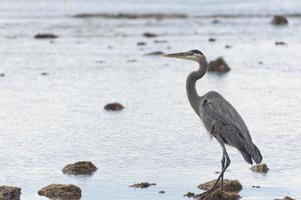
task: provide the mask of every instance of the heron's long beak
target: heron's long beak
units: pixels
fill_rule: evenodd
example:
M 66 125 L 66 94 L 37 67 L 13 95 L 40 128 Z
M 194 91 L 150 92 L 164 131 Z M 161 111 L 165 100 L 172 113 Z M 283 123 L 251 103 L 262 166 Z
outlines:
M 192 53 L 190 52 L 181 52 L 177 53 L 174 53 L 162 55 L 165 57 L 175 58 L 186 59 L 190 56 L 192 56 Z

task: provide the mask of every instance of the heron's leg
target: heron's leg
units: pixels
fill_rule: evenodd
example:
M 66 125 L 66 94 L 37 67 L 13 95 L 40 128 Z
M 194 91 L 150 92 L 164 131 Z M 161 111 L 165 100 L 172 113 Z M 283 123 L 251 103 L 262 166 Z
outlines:
M 229 166 L 231 161 L 230 160 L 230 159 L 226 150 L 225 146 L 221 141 L 220 143 L 223 149 L 223 154 L 225 155 L 225 159 L 226 161 L 225 165 L 222 170 L 222 171 L 216 181 L 212 187 L 209 191 L 209 192 L 213 191 L 216 187 L 218 183 L 224 174 L 224 173 Z M 222 187 L 222 182 L 221 184 L 221 189 Z
M 221 162 L 222 167 L 222 171 L 224 169 L 225 165 L 225 158 L 226 160 L 225 156 L 225 152 L 223 150 L 223 154 Z M 224 175 L 222 175 L 221 178 L 220 190 L 224 189 L 223 188 L 223 181 Z
M 225 148 L 224 147 L 224 152 L 226 161 L 225 165 L 223 169 L 222 177 L 221 178 L 221 183 L 220 188 L 222 191 L 223 187 L 223 177 L 226 170 L 229 166 L 231 161 Z

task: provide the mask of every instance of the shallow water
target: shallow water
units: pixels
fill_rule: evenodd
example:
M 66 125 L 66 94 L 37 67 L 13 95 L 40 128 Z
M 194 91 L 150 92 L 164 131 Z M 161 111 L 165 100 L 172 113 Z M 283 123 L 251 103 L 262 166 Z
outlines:
M 301 199 L 300 147 L 301 111 L 299 104 L 301 100 L 300 17 L 289 17 L 289 26 L 275 27 L 269 24 L 271 18 L 262 14 L 284 13 L 289 14 L 300 13 L 300 3 L 293 1 L 273 2 L 273 7 L 269 6 L 272 1 L 239 3 L 240 1 L 219 2 L 215 1 L 176 1 L 145 3 L 135 0 L 128 0 L 116 6 L 116 1 L 88 1 L 38 1 L 11 1 L 5 0 L 0 8 L 0 57 L 1 61 L 0 72 L 4 72 L 6 76 L 0 78 L 0 138 L 1 184 L 21 186 L 23 200 L 42 199 L 36 192 L 42 187 L 51 183 L 74 183 L 82 188 L 83 198 L 88 200 L 137 199 L 184 199 L 183 194 L 189 191 L 200 192 L 195 186 L 216 177 L 215 171 L 220 171 L 221 147 L 209 137 L 188 103 L 185 90 L 185 78 L 190 71 L 197 68 L 194 63 L 169 59 L 158 56 L 143 56 L 150 51 L 174 52 L 193 49 L 201 49 L 210 60 L 222 55 L 233 69 L 227 74 L 222 76 L 208 74 L 197 84 L 200 95 L 210 90 L 216 90 L 232 103 L 242 115 L 251 132 L 254 142 L 261 149 L 265 161 L 271 169 L 266 175 L 252 173 L 240 154 L 235 150 L 228 147 L 232 163 L 226 173 L 226 178 L 239 179 L 244 187 L 240 194 L 246 200 L 268 200 L 288 195 Z M 192 16 L 208 16 L 161 20 L 149 19 L 130 19 L 72 18 L 74 14 L 92 12 L 158 12 L 183 13 Z M 60 172 L 64 165 L 79 160 L 91 160 L 99 169 L 94 175 L 77 177 L 64 175 Z M 106 112 L 102 107 L 110 101 L 119 101 L 127 108 L 119 113 Z M 50 32 L 58 34 L 60 38 L 53 40 L 36 40 L 32 37 L 38 32 Z M 143 181 L 156 182 L 157 186 L 143 190 L 128 188 L 131 184 Z M 240 17 L 218 18 L 221 23 L 212 24 L 213 16 L 223 14 L 251 15 L 255 17 Z M 159 37 L 150 39 L 142 37 L 142 33 L 147 31 L 158 33 Z M 275 41 L 286 41 L 288 46 L 274 46 Z M 135 44 L 143 40 L 148 45 L 140 47 Z M 208 42 L 210 36 L 218 40 L 212 44 Z M 154 43 L 154 40 L 167 40 L 167 43 Z M 48 72 L 50 76 L 41 76 L 41 72 Z M 224 45 L 232 45 L 231 49 L 225 49 Z M 161 190 L 165 190 L 166 194 L 157 194 Z M 137 62 L 126 62 L 135 58 Z M 251 188 L 259 184 L 261 188 Z

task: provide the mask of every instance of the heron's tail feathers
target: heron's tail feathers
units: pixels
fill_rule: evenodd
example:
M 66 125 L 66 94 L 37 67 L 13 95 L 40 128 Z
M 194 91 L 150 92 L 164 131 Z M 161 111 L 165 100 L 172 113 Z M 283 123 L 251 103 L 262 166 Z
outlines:
M 241 149 L 240 151 L 243 156 L 244 159 L 247 163 L 252 164 L 253 164 L 252 159 L 250 155 L 245 149 Z
M 254 145 L 253 143 L 256 154 L 257 155 L 253 157 L 253 159 L 256 163 L 257 164 L 261 163 L 262 159 L 262 156 L 260 151 L 255 144 Z
M 245 145 L 245 148 L 249 155 L 255 162 L 257 164 L 261 163 L 262 159 L 262 155 L 261 155 L 260 151 L 255 144 L 251 143 L 251 144 L 249 143 Z M 249 162 L 246 160 L 249 164 L 251 162 Z M 245 159 L 245 156 L 244 157 Z M 252 165 L 252 162 L 251 163 Z

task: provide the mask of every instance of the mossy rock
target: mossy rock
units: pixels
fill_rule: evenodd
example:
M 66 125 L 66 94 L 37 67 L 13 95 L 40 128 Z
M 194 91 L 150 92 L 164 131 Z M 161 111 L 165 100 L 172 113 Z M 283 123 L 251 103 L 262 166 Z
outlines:
M 242 190 L 242 186 L 240 182 L 237 180 L 232 180 L 224 179 L 223 184 L 223 190 L 227 192 L 235 192 L 237 193 Z M 217 180 L 213 180 L 206 182 L 197 186 L 200 189 L 206 190 L 210 190 L 216 181 Z M 220 188 L 220 181 L 217 185 L 217 188 Z
M 89 175 L 96 171 L 97 169 L 97 167 L 90 161 L 80 161 L 75 163 L 66 165 L 62 170 L 64 174 L 82 175 Z
M 0 199 L 3 200 L 20 200 L 21 190 L 21 188 L 10 186 L 9 186 L 4 185 L 0 186 Z
M 215 60 L 209 62 L 208 72 L 209 71 L 221 73 L 225 73 L 231 70 L 230 69 L 230 68 L 223 58 L 224 57 L 220 57 Z
M 81 197 L 81 190 L 78 186 L 70 184 L 71 185 L 59 184 L 51 184 L 41 189 L 38 193 L 40 196 L 44 196 L 50 198 L 50 199 L 63 200 L 79 200 Z
M 276 200 L 296 200 L 288 196 L 287 196 L 282 199 L 273 199 Z
M 155 183 L 141 182 L 142 183 L 137 183 L 129 186 L 129 187 L 138 188 L 143 188 L 141 189 L 147 188 L 151 186 L 155 186 L 156 184 Z
M 104 108 L 105 110 L 110 111 L 119 111 L 124 109 L 124 106 L 119 103 L 110 103 L 104 106 Z
M 195 196 L 195 199 L 198 200 L 236 200 L 240 199 L 240 197 L 237 193 L 233 192 L 229 192 L 223 191 L 218 189 L 211 192 L 205 192 L 201 194 Z
M 269 169 L 265 163 L 261 164 L 258 164 L 251 167 L 250 169 L 254 172 L 266 173 L 270 170 Z
M 288 24 L 288 21 L 286 17 L 281 15 L 275 15 L 272 20 L 271 23 L 274 25 L 284 25 Z
M 155 37 L 159 36 L 158 35 L 154 33 L 148 32 L 146 32 L 142 34 L 144 35 L 142 36 L 150 38 Z
M 54 34 L 50 33 L 40 33 L 38 34 L 37 34 L 33 37 L 36 39 L 54 39 L 58 38 L 58 36 Z
M 195 193 L 191 192 L 187 192 L 187 193 L 182 196 L 184 196 L 190 198 L 194 198 L 195 197 Z

